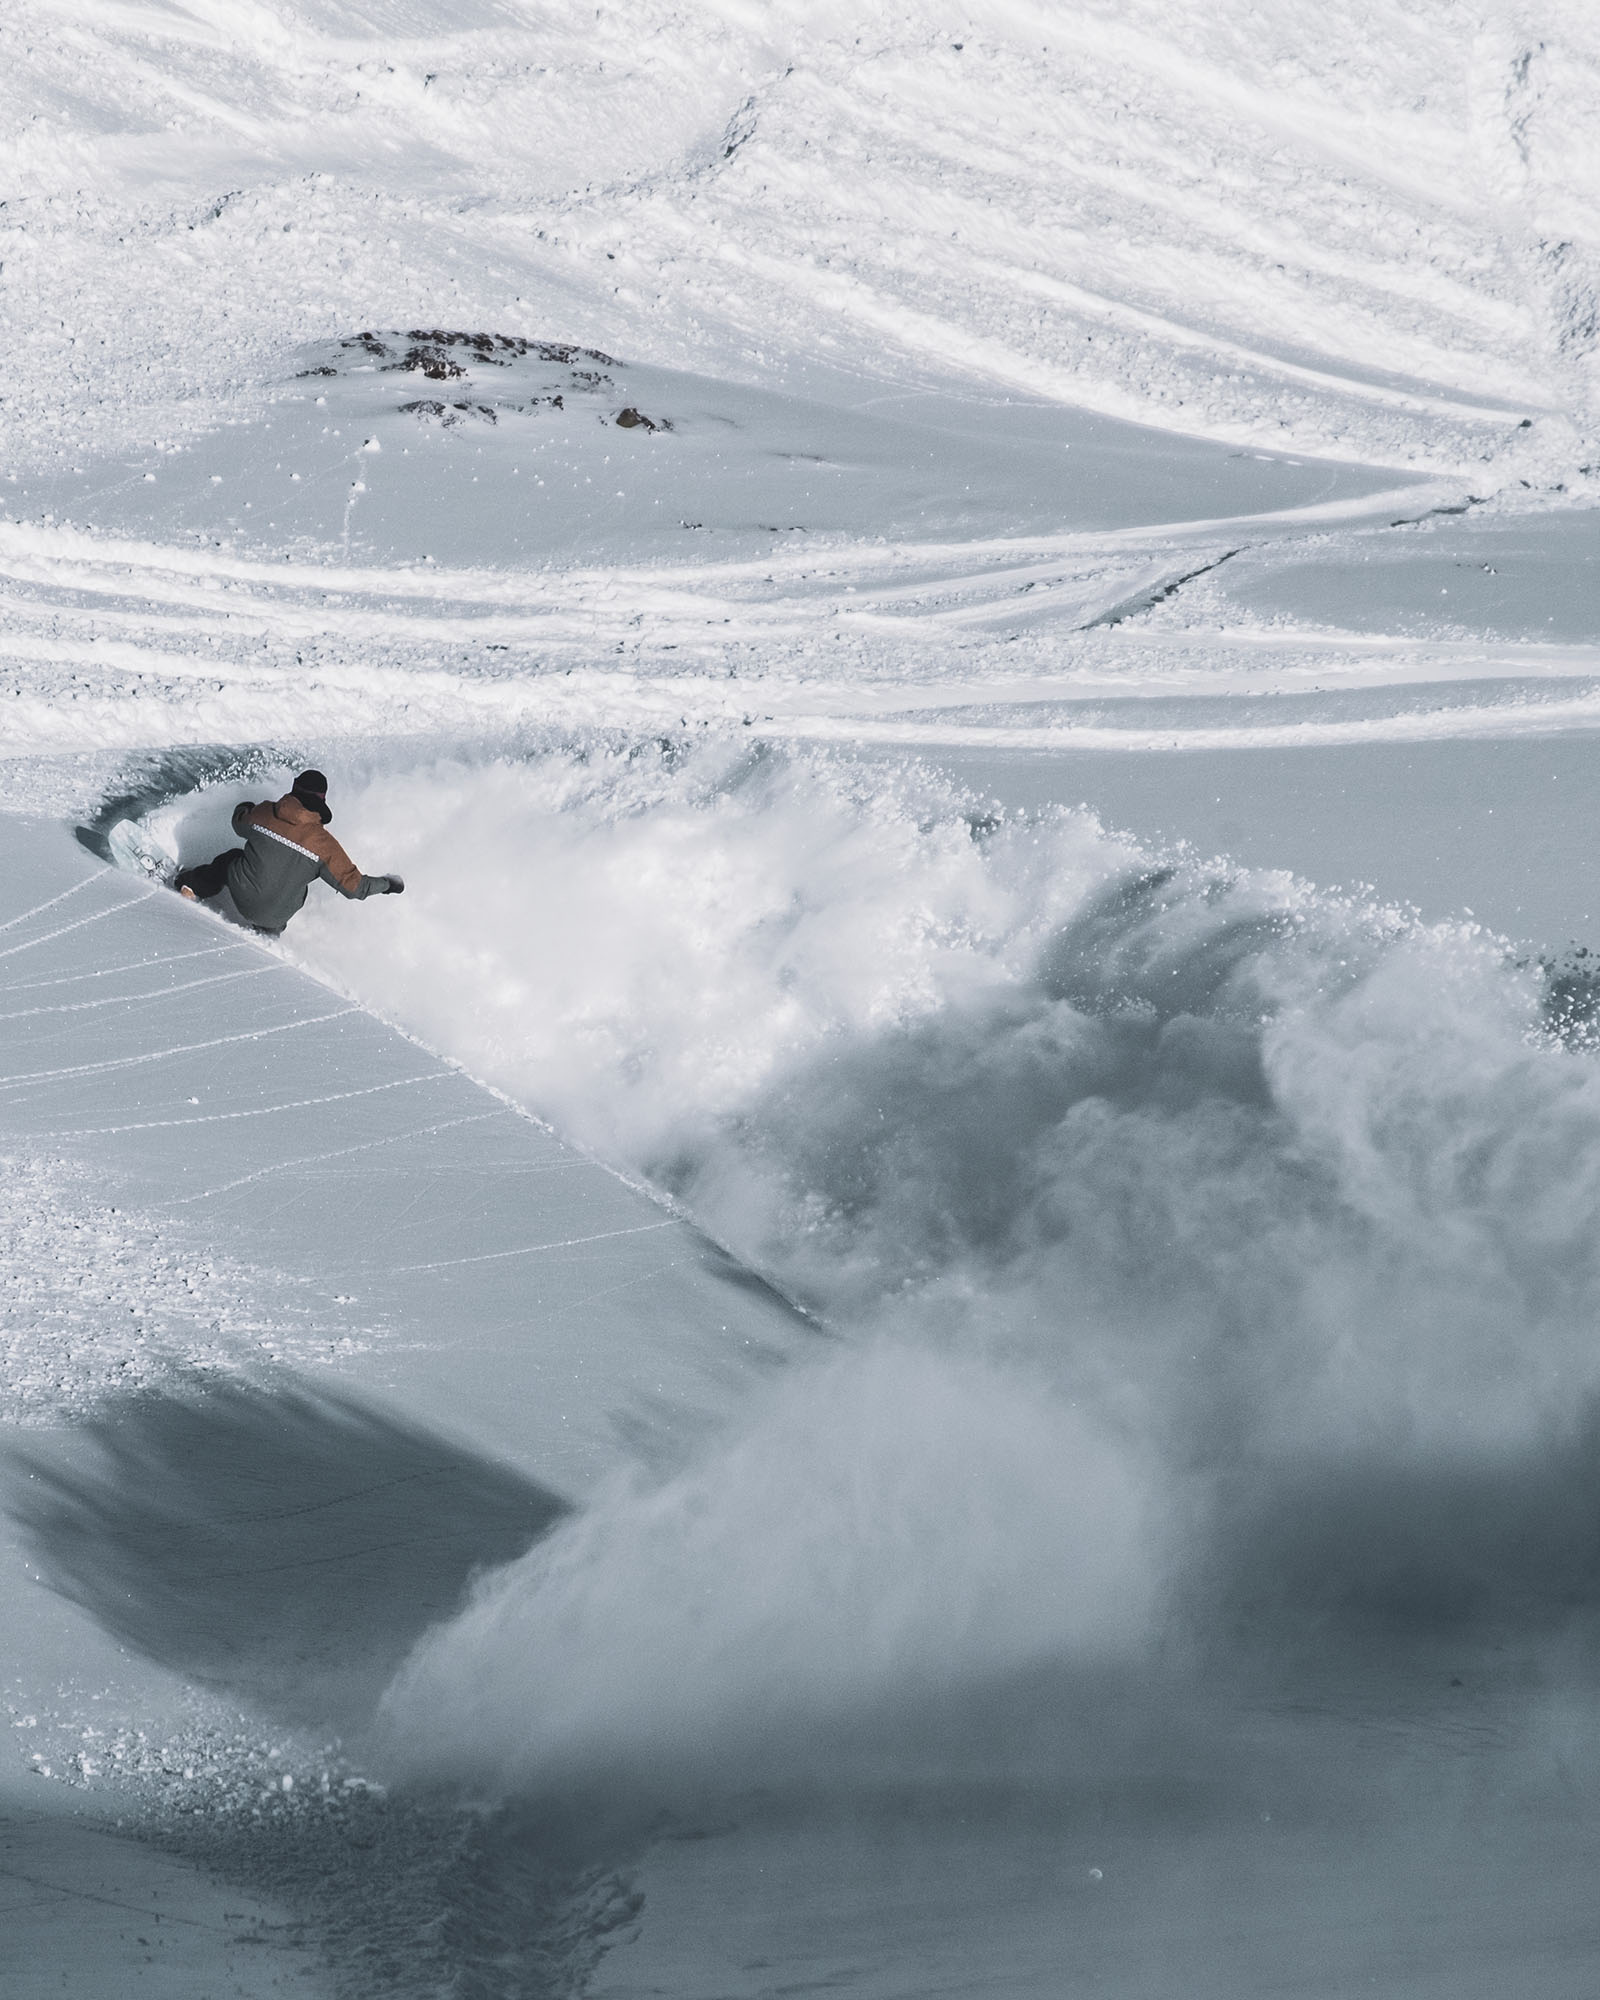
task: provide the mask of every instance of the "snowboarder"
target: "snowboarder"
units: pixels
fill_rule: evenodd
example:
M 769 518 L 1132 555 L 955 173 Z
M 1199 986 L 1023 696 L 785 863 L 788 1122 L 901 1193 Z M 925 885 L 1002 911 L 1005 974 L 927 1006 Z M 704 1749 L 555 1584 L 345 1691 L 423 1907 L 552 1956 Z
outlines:
M 333 816 L 326 802 L 327 779 L 320 771 L 308 770 L 297 775 L 289 792 L 275 802 L 242 802 L 231 814 L 234 832 L 245 837 L 245 847 L 227 850 L 206 863 L 178 871 L 173 885 L 190 900 L 209 900 L 226 888 L 241 918 L 255 929 L 276 936 L 303 906 L 311 881 L 319 878 L 350 899 L 403 891 L 404 883 L 397 875 L 364 876 L 326 829 Z

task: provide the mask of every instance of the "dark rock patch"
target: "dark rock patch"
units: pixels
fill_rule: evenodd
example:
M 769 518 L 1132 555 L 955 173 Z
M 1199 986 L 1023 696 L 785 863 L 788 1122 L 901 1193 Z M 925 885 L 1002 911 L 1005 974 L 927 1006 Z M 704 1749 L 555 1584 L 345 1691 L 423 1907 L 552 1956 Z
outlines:
M 423 421 L 437 421 L 447 428 L 472 418 L 481 418 L 493 426 L 499 420 L 493 405 L 463 401 L 450 404 L 428 399 L 410 401 L 400 406 L 401 413 L 414 415 Z
M 418 366 L 398 345 L 402 341 L 410 344 L 410 352 L 444 359 L 446 349 L 464 349 L 466 361 L 504 367 L 516 359 L 531 358 L 568 367 L 581 360 L 605 368 L 618 365 L 613 358 L 600 351 L 571 344 L 534 341 L 519 337 L 445 329 L 413 329 L 387 339 L 368 329 L 339 343 L 344 349 L 360 349 L 378 359 L 400 367 Z
M 615 411 L 619 385 L 610 370 L 623 371 L 623 366 L 601 351 L 567 343 L 455 329 L 418 327 L 403 331 L 365 329 L 310 357 L 297 379 L 393 373 L 457 387 L 438 396 L 416 396 L 393 407 L 423 422 L 452 427 L 472 419 L 495 423 L 506 417 L 563 412 L 587 399 L 600 405 L 595 415 L 603 423 L 654 433 L 675 428 L 670 418 L 649 415 L 631 403 Z M 483 370 L 496 369 L 497 377 L 486 377 Z
M 429 346 L 412 346 L 400 360 L 388 364 L 389 369 L 419 372 L 431 380 L 449 380 L 461 378 L 467 371 L 440 348 Z

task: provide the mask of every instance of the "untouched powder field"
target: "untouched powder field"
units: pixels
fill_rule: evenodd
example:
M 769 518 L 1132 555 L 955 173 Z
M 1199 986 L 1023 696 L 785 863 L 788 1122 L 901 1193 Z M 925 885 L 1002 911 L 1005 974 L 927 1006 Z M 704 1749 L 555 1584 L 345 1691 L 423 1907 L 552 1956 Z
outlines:
M 26 1998 L 301 1993 L 324 2000 L 754 2000 L 823 1987 L 870 2000 L 926 1995 L 1590 2000 L 1597 1979 L 1600 1369 L 1600 26 L 1581 0 L 871 4 L 525 0 L 14 0 L 0 39 L 0 1988 Z M 262 939 L 111 857 L 122 821 L 171 868 L 230 846 L 230 809 L 326 770 L 337 837 L 406 894 L 349 904 L 319 886 L 281 940 Z

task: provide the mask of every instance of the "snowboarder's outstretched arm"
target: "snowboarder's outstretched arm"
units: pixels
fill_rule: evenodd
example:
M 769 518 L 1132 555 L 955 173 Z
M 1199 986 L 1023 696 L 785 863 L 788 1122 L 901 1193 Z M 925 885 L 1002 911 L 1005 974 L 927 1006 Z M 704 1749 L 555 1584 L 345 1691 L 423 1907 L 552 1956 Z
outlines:
M 366 875 L 355 865 L 341 845 L 322 825 L 300 836 L 319 861 L 318 878 L 346 897 L 359 900 L 375 894 L 397 893 L 404 887 L 399 877 L 387 875 Z
M 393 875 L 371 876 L 361 873 L 344 853 L 343 849 L 330 838 L 328 843 L 337 857 L 329 856 L 323 859 L 318 871 L 319 879 L 350 899 L 362 899 L 371 895 L 403 892 L 403 879 Z

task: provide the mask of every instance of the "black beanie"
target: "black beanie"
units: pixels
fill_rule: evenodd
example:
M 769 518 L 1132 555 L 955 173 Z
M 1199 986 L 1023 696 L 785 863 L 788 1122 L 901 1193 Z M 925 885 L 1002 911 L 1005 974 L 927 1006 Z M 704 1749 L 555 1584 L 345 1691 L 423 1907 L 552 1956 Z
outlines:
M 309 769 L 299 774 L 294 780 L 291 789 L 294 796 L 309 809 L 317 811 L 324 825 L 330 823 L 332 815 L 326 803 L 328 780 L 324 774 L 314 769 Z

